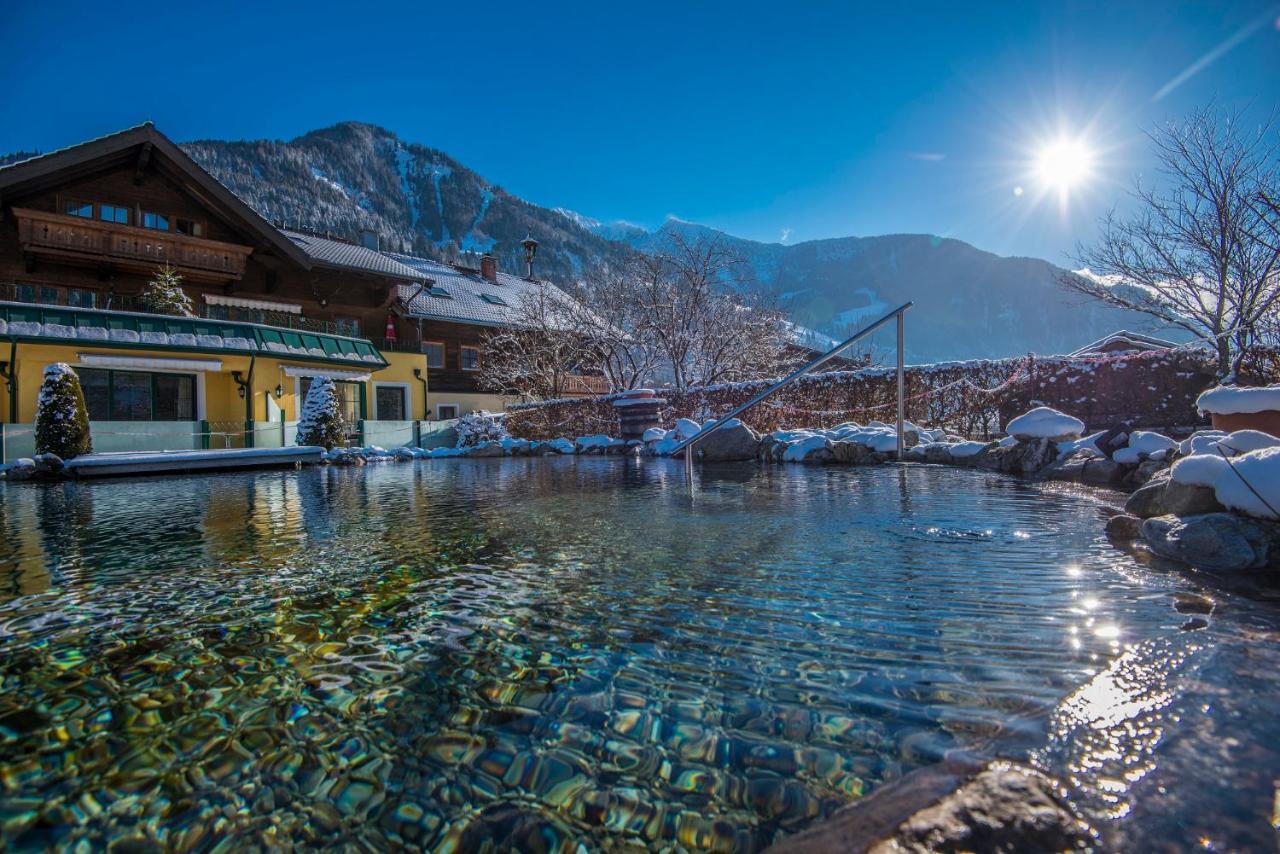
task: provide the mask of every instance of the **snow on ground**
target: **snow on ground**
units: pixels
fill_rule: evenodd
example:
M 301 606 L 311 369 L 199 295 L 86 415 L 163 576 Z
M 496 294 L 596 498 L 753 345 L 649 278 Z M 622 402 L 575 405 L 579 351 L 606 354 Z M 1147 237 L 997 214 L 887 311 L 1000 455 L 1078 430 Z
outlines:
M 1249 414 L 1280 409 L 1280 386 L 1245 387 L 1219 386 L 1203 392 L 1198 398 L 1196 405 L 1201 411 L 1213 414 Z
M 1008 434 L 1021 439 L 1049 439 L 1067 437 L 1078 437 L 1084 430 L 1084 423 L 1080 420 L 1049 407 L 1041 406 L 1011 420 L 1005 429 Z
M 1229 460 L 1217 454 L 1201 454 L 1184 458 L 1175 463 L 1172 468 L 1171 477 L 1177 483 L 1212 487 L 1219 502 L 1225 506 L 1256 518 L 1279 519 L 1280 499 L 1280 446 L 1250 452 Z

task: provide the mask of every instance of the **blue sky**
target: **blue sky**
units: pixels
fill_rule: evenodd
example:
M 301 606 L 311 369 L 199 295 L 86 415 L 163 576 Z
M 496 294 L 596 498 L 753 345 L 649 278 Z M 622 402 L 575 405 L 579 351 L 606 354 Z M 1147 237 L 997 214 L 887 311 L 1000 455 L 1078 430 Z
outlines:
M 55 148 L 150 118 L 173 139 L 289 137 L 348 118 L 383 125 L 409 140 L 441 148 L 504 187 L 534 202 L 654 227 L 670 214 L 760 240 L 793 242 L 831 236 L 927 232 L 956 237 L 1001 254 L 1036 255 L 1061 263 L 1140 170 L 1149 169 L 1141 130 L 1211 100 L 1263 114 L 1280 105 L 1280 6 L 1273 2 L 1181 3 L 1163 2 L 945 3 L 604 3 L 245 5 L 220 13 L 218 4 L 21 4 L 6 10 L 0 31 L 0 151 Z M 1065 208 L 1058 195 L 1041 193 L 1031 172 L 1036 151 L 1061 134 L 1087 137 L 1095 154 L 1090 180 L 1073 188 Z

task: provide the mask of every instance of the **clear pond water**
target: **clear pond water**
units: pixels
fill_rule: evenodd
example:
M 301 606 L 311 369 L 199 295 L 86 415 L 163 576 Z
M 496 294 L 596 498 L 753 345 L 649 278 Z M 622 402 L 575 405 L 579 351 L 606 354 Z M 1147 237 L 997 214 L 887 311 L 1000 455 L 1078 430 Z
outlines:
M 325 846 L 554 850 L 664 848 L 758 850 L 911 771 L 953 755 L 1026 759 L 1067 780 L 1072 797 L 1116 848 L 1269 848 L 1276 844 L 1280 610 L 1265 589 L 1139 564 L 1105 541 L 1103 496 L 944 467 L 709 467 L 691 498 L 677 462 L 571 458 L 443 461 L 337 469 L 0 488 L 0 847 L 15 851 L 122 842 L 178 848 Z

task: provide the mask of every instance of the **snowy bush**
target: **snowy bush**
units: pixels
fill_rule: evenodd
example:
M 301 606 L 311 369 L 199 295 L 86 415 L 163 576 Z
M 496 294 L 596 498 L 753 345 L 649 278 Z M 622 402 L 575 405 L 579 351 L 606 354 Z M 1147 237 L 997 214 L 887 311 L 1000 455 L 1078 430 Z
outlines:
M 458 421 L 456 427 L 457 437 L 456 448 L 465 448 L 510 438 L 503 415 L 482 411 L 463 415 Z
M 166 264 L 158 269 L 154 278 L 145 285 L 139 296 L 139 301 L 145 311 L 150 313 L 188 317 L 194 317 L 193 304 L 181 287 L 182 278 L 173 267 Z
M 333 380 L 326 377 L 319 377 L 312 380 L 305 399 L 297 427 L 297 444 L 304 446 L 321 446 L 327 450 L 345 445 L 346 425 L 342 415 Z
M 38 454 L 51 453 L 65 460 L 92 452 L 92 447 L 87 409 L 78 376 L 64 362 L 46 366 L 37 401 L 37 412 L 35 426 L 36 450 Z

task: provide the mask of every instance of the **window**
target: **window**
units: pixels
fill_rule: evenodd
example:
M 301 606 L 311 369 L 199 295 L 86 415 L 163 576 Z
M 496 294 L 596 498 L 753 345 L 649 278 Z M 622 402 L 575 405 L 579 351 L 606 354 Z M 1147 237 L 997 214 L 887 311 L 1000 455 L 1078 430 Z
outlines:
M 375 411 L 377 420 L 392 421 L 407 421 L 406 389 L 402 386 L 376 384 L 375 389 Z
M 438 420 L 451 420 L 458 418 L 458 406 L 455 404 L 439 404 L 437 407 L 437 416 Z
M 20 302 L 27 303 L 36 303 L 36 289 L 34 285 L 21 284 L 15 285 L 15 299 Z
M 507 306 L 508 304 L 498 295 L 486 293 L 482 293 L 481 298 L 485 301 L 491 304 L 501 306 Z
M 443 369 L 445 365 L 445 348 L 444 343 L 424 341 L 422 344 L 422 351 L 426 355 L 427 367 L 430 369 Z
M 191 421 L 195 419 L 195 376 L 189 375 L 77 368 L 90 419 L 98 421 Z
M 445 288 L 433 285 L 426 288 L 426 293 L 431 296 L 435 297 L 452 299 L 451 295 Z
M 169 231 L 169 218 L 165 215 L 149 211 L 142 211 L 142 225 L 146 228 L 164 231 Z
M 122 224 L 130 224 L 130 210 L 126 207 L 104 203 L 99 205 L 99 219 L 104 221 Z
M 60 289 L 56 287 L 46 286 L 41 286 L 38 290 L 38 303 L 46 305 L 58 305 L 60 302 Z
M 94 308 L 96 305 L 96 292 L 91 290 L 72 288 L 66 289 L 66 304 L 71 307 L 88 308 Z
M 462 346 L 460 349 L 460 369 L 468 371 L 475 371 L 480 369 L 480 352 L 478 347 Z
M 92 219 L 93 215 L 93 204 L 90 202 L 69 199 L 64 201 L 64 214 L 79 217 Z
M 188 219 L 182 218 L 175 218 L 175 231 L 184 234 L 196 237 L 204 237 L 204 228 L 203 223 Z

